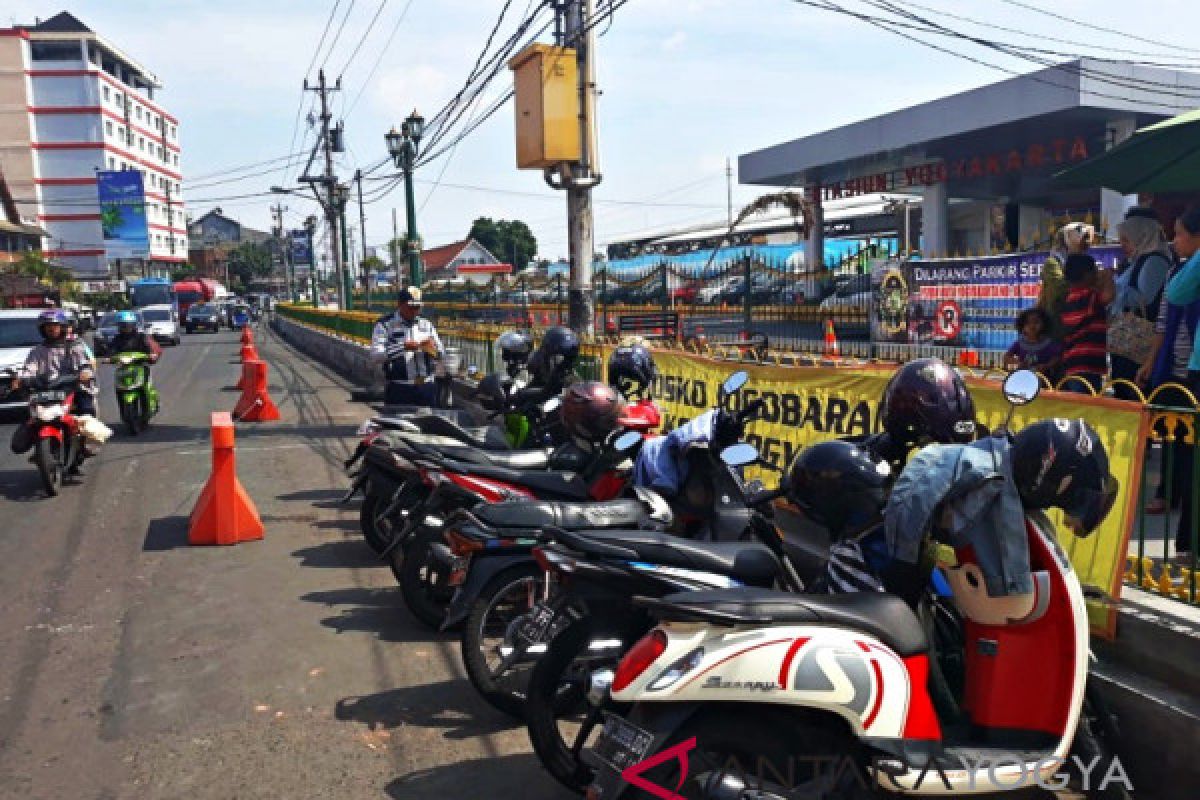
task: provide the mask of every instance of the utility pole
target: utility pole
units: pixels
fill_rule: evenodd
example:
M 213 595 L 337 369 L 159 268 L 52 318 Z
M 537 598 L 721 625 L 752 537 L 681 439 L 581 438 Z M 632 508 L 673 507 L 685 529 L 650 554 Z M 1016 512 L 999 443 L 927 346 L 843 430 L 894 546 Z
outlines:
M 310 87 L 306 78 L 304 85 L 305 91 L 312 91 L 319 94 L 321 109 L 320 119 L 321 127 L 321 146 L 324 156 L 324 174 L 318 178 L 302 176 L 301 181 L 322 184 L 325 191 L 325 200 L 321 203 L 325 212 L 330 236 L 329 238 L 336 278 L 339 308 L 343 310 L 348 309 L 350 300 L 347 295 L 345 283 L 345 260 L 344 247 L 339 249 L 339 239 L 344 243 L 344 230 L 339 238 L 340 216 L 337 199 L 338 187 L 333 167 L 333 154 L 334 150 L 330 124 L 332 116 L 329 110 L 328 93 L 341 90 L 340 77 L 334 86 L 327 85 L 324 69 L 320 69 L 318 75 L 318 86 Z
M 398 232 L 397 210 L 393 206 L 392 213 L 393 238 L 389 244 L 390 255 L 391 253 L 392 266 L 396 274 L 396 286 L 398 291 L 400 276 L 400 268 L 399 255 L 397 245 L 399 239 Z
M 726 162 L 727 196 L 727 224 L 731 229 L 733 225 L 732 174 L 731 160 L 727 157 Z
M 274 233 L 277 243 L 280 248 L 285 270 L 288 276 L 289 296 L 295 302 L 295 280 L 294 267 L 291 262 L 290 246 L 284 235 L 283 215 L 289 208 L 277 202 L 271 209 L 274 219 Z
M 362 190 L 362 170 L 356 170 L 355 178 L 357 182 L 357 194 L 360 222 L 360 230 L 362 249 L 362 260 L 361 262 L 363 275 L 366 309 L 371 310 L 371 280 L 369 271 L 365 264 L 368 257 L 367 240 L 365 225 L 365 213 Z
M 171 181 L 165 182 L 165 192 L 167 217 L 169 233 L 169 251 L 173 256 L 176 251 L 174 224 L 173 207 Z
M 594 296 L 592 284 L 592 264 L 594 253 L 594 219 L 591 191 L 602 179 L 599 166 L 595 117 L 596 94 L 594 52 L 593 0 L 564 0 L 559 9 L 558 28 L 563 32 L 557 44 L 575 49 L 578 68 L 580 159 L 578 163 L 559 165 L 556 182 L 551 171 L 546 172 L 546 181 L 553 187 L 567 190 L 568 236 L 570 256 L 570 273 L 568 317 L 570 327 L 580 334 L 591 336 L 595 333 Z

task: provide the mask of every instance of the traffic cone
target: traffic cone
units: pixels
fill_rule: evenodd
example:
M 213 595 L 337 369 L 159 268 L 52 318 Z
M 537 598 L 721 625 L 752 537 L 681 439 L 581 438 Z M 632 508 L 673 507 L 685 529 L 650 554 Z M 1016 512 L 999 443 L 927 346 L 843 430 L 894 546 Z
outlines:
M 832 319 L 827 319 L 825 324 L 824 339 L 824 355 L 828 357 L 840 357 L 840 348 L 838 340 L 836 336 Z
M 240 483 L 236 474 L 234 448 L 235 435 L 231 415 L 226 412 L 213 412 L 211 416 L 212 458 L 212 469 L 210 477 L 203 489 L 189 518 L 188 541 L 191 545 L 228 545 L 264 538 L 264 528 L 256 507 Z
M 255 361 L 259 360 L 259 356 L 255 347 L 252 343 L 248 344 L 243 344 L 240 349 L 240 359 L 243 364 L 249 361 Z
M 266 362 L 252 360 L 243 363 L 243 393 L 232 413 L 234 418 L 240 421 L 275 421 L 281 418 L 280 412 L 269 396 L 268 389 L 268 370 Z
M 240 340 L 241 344 L 246 345 L 253 344 L 253 335 L 249 326 L 243 326 Z

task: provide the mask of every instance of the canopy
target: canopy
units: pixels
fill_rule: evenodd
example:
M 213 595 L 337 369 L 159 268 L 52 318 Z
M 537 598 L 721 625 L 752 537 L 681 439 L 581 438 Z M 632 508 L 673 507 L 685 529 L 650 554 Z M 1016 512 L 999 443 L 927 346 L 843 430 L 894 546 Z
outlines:
M 1110 150 L 1078 166 L 1058 173 L 1055 178 L 1065 185 L 1077 187 L 1102 187 L 1125 193 L 1183 192 L 1200 190 L 1200 110 L 1195 110 L 1138 130 L 1129 139 Z

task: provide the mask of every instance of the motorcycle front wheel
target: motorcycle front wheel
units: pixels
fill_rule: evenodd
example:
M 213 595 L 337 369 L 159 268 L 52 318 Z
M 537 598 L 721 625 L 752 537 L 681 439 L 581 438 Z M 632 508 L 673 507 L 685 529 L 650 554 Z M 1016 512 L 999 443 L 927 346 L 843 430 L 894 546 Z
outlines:
M 64 466 L 62 462 L 62 450 L 60 442 L 53 438 L 44 438 L 37 441 L 34 458 L 44 487 L 48 495 L 52 497 L 58 495 L 62 486 L 64 471 Z
M 430 546 L 443 540 L 440 528 L 421 527 L 413 536 L 410 541 L 393 549 L 391 553 L 393 572 L 398 576 L 402 596 L 411 613 L 424 624 L 435 630 L 440 628 L 445 619 L 454 590 L 447 585 L 447 579 Z

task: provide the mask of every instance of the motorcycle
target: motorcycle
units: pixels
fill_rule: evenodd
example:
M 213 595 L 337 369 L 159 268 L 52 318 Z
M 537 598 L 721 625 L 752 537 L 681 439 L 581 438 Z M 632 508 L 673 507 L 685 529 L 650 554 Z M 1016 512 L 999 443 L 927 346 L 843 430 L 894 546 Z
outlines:
M 613 671 L 591 673 L 589 689 L 596 702 L 624 705 L 628 714 L 607 713 L 593 750 L 584 756 L 595 773 L 587 795 L 609 800 L 627 795 L 629 787 L 671 786 L 681 797 L 788 798 L 824 793 L 849 798 L 874 796 L 878 788 L 916 796 L 1013 791 L 1054 780 L 1070 754 L 1084 710 L 1088 664 L 1088 621 L 1083 589 L 1043 513 L 1026 512 L 1025 530 L 1035 591 L 1030 594 L 992 598 L 987 593 L 974 548 L 940 543 L 933 549 L 962 619 L 964 670 L 961 696 L 965 719 L 930 690 L 930 672 L 938 653 L 927 626 L 906 602 L 882 591 L 803 597 L 767 589 L 710 590 L 636 599 L 635 604 L 656 618 L 659 624 L 632 647 Z M 1005 394 L 1014 406 L 1031 402 L 1039 391 L 1034 383 L 1006 382 Z
M 230 319 L 230 326 L 232 330 L 239 331 L 249 325 L 251 321 L 250 315 L 246 308 L 242 307 L 237 307 L 231 312 Z
M 114 373 L 114 384 L 120 416 L 130 434 L 135 435 L 146 429 L 151 418 L 159 412 L 159 395 L 150 378 L 150 366 L 155 362 L 150 355 L 140 352 L 127 352 L 114 355 L 111 359 L 116 366 Z
M 79 390 L 79 375 L 63 375 L 53 380 L 36 380 L 29 390 L 29 419 L 25 424 L 30 426 L 30 437 L 35 444 L 31 459 L 37 468 L 47 494 L 52 497 L 60 493 L 65 475 L 77 469 L 84 459 L 84 440 L 78 418 L 71 413 L 75 392 Z

